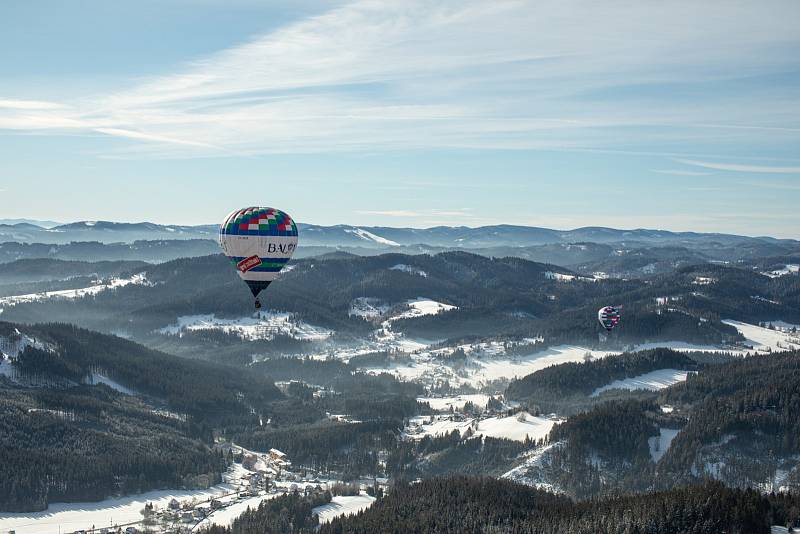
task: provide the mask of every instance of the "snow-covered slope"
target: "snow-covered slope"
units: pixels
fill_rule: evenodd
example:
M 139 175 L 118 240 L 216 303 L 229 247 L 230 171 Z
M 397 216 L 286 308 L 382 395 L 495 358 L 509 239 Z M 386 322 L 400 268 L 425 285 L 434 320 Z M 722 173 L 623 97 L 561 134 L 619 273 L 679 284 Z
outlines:
M 659 436 L 656 436 L 649 438 L 648 442 L 650 449 L 650 454 L 654 462 L 658 462 L 667 451 L 672 441 L 680 431 L 679 429 L 660 428 Z
M 651 391 L 662 389 L 679 382 L 685 381 L 689 373 L 688 371 L 673 369 L 659 369 L 634 377 L 614 381 L 606 385 L 596 389 L 590 396 L 595 397 L 606 391 L 615 389 L 638 390 L 636 389 L 653 390 Z
M 318 515 L 320 524 L 327 523 L 337 517 L 344 515 L 354 514 L 370 507 L 376 498 L 365 494 L 355 496 L 337 496 L 333 497 L 330 503 L 314 508 L 312 512 Z
M 137 392 L 101 374 L 92 371 L 86 382 L 91 385 L 96 385 L 103 384 L 121 393 L 128 395 L 137 395 Z
M 356 228 L 352 229 L 346 229 L 345 232 L 355 235 L 360 238 L 366 241 L 370 241 L 379 244 L 389 246 L 402 246 L 398 243 L 384 238 L 380 236 L 360 228 Z

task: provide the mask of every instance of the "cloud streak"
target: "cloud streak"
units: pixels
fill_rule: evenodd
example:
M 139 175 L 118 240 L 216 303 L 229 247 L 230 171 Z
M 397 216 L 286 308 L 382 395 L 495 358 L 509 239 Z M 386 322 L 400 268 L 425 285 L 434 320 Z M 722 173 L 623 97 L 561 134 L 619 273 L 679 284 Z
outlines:
M 662 170 L 653 170 L 651 171 L 660 174 L 682 176 L 705 176 L 713 174 L 713 173 L 698 171 L 685 170 L 673 169 L 664 169 Z
M 689 165 L 710 169 L 735 172 L 750 173 L 785 174 L 800 174 L 800 166 L 771 166 L 729 163 L 721 163 L 692 160 L 677 160 L 680 162 Z

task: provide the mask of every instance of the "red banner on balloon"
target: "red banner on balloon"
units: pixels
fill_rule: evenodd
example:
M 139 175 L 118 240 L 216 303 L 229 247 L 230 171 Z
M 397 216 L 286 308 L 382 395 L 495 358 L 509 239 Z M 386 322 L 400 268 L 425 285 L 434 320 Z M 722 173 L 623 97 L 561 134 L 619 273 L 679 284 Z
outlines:
M 256 255 L 254 255 L 244 259 L 237 263 L 237 269 L 242 272 L 246 272 L 249 270 L 262 264 L 262 260 Z

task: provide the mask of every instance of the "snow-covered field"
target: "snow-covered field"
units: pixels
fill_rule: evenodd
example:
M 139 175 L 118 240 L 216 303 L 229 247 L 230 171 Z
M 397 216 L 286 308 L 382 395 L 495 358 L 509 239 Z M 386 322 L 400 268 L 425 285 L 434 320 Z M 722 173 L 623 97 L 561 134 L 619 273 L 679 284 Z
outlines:
M 96 284 L 88 287 L 72 289 L 52 291 L 21 295 L 0 297 L 0 307 L 6 306 L 7 307 L 23 303 L 42 301 L 50 299 L 73 299 L 91 295 L 95 295 L 106 290 L 125 286 L 130 284 L 149 285 L 145 273 L 140 273 L 128 278 L 113 278 L 105 282 L 99 282 Z
M 615 381 L 594 390 L 590 397 L 596 397 L 606 391 L 616 389 L 636 390 L 641 389 L 654 391 L 662 389 L 679 382 L 685 381 L 689 373 L 688 371 L 673 369 L 659 369 L 638 376 Z
M 533 440 L 537 440 L 547 436 L 554 425 L 561 421 L 554 418 L 536 417 L 524 412 L 522 419 L 519 415 L 504 417 L 493 417 L 482 419 L 465 418 L 460 421 L 451 419 L 447 416 L 422 416 L 409 419 L 409 426 L 406 430 L 407 435 L 413 439 L 420 439 L 426 436 L 442 436 L 457 430 L 463 438 L 471 427 L 473 436 L 482 436 L 523 441 L 528 437 Z
M 166 490 L 154 491 L 141 494 L 91 503 L 52 503 L 46 511 L 26 513 L 0 513 L 0 533 L 15 530 L 17 534 L 40 534 L 45 533 L 70 532 L 95 526 L 99 528 L 116 524 L 120 525 L 141 521 L 143 517 L 140 512 L 149 501 L 159 508 L 165 508 L 171 499 L 185 500 L 194 498 L 201 501 L 232 491 L 232 487 L 224 484 L 204 490 L 196 491 Z
M 310 325 L 296 319 L 294 314 L 279 312 L 266 312 L 262 311 L 253 316 L 231 319 L 217 318 L 214 314 L 183 316 L 178 317 L 177 323 L 160 329 L 160 333 L 168 335 L 180 335 L 185 332 L 209 330 L 216 330 L 226 333 L 236 335 L 246 340 L 271 339 L 278 335 L 284 335 L 303 340 L 324 340 L 332 335 L 331 331 L 323 328 Z
M 542 439 L 548 435 L 554 425 L 561 421 L 544 417 L 536 417 L 526 413 L 525 412 L 523 421 L 518 420 L 518 416 L 514 416 L 502 418 L 490 418 L 479 421 L 474 435 L 498 438 L 504 438 L 519 441 L 523 441 L 528 437 L 532 440 Z
M 544 368 L 557 364 L 583 361 L 586 354 L 590 352 L 595 359 L 603 358 L 616 352 L 591 350 L 585 347 L 570 345 L 560 345 L 524 356 L 513 358 L 504 357 L 497 359 L 478 360 L 475 362 L 478 367 L 466 382 L 474 385 L 499 379 L 508 379 L 522 377 Z
M 434 341 L 410 338 L 392 329 L 393 322 L 400 317 L 413 317 L 437 314 L 453 307 L 424 297 L 406 302 L 408 308 L 402 311 L 384 302 L 371 299 L 356 299 L 353 304 L 361 316 L 383 318 L 371 339 L 353 347 L 331 349 L 311 357 L 319 359 L 335 358 L 346 361 L 358 354 L 380 351 L 401 351 L 410 357 L 383 367 L 371 367 L 362 369 L 371 374 L 389 373 L 402 380 L 418 382 L 429 385 L 446 380 L 454 387 L 470 386 L 493 394 L 497 388 L 496 382 L 519 378 L 550 366 L 573 362 L 580 363 L 589 355 L 594 359 L 604 358 L 610 355 L 619 354 L 620 350 L 599 350 L 577 345 L 562 345 L 536 350 L 536 346 L 542 339 L 526 339 L 521 342 L 530 347 L 530 354 L 507 355 L 505 344 L 498 341 L 488 341 L 445 347 L 433 347 Z M 790 333 L 791 325 L 777 320 L 773 322 L 777 329 L 773 330 L 731 320 L 725 322 L 737 328 L 747 339 L 746 346 L 727 346 L 701 345 L 678 341 L 658 341 L 638 344 L 628 350 L 643 350 L 663 347 L 675 350 L 710 352 L 723 351 L 744 356 L 748 353 L 786 350 L 800 347 L 800 335 Z M 671 370 L 662 370 L 650 376 L 635 377 L 606 388 L 636 388 L 657 389 L 685 379 L 685 374 Z M 428 399 L 434 409 L 447 410 L 454 400 Z M 448 358 L 455 350 L 462 350 L 467 356 L 466 361 L 452 363 Z
M 329 504 L 324 505 L 314 508 L 312 512 L 318 514 L 320 524 L 329 522 L 333 519 L 339 516 L 353 514 L 370 507 L 375 500 L 375 498 L 365 494 L 355 496 L 335 496 Z
M 570 345 L 560 345 L 526 355 L 510 357 L 505 355 L 500 344 L 498 351 L 490 350 L 477 351 L 470 349 L 465 350 L 471 357 L 467 367 L 461 370 L 457 370 L 440 360 L 443 350 L 427 351 L 425 346 L 415 348 L 416 353 L 412 355 L 414 363 L 407 366 L 396 366 L 384 368 L 372 368 L 367 371 L 376 375 L 383 372 L 393 374 L 402 380 L 416 380 L 426 383 L 438 380 L 448 380 L 453 386 L 468 385 L 479 388 L 493 381 L 511 379 L 525 376 L 541 369 L 554 365 L 571 362 L 582 362 L 587 353 L 591 353 L 593 358 L 603 358 L 617 352 L 592 350 L 585 347 Z
M 800 335 L 792 335 L 787 332 L 765 328 L 759 326 L 732 320 L 724 320 L 723 323 L 733 326 L 745 336 L 747 344 L 753 346 L 754 350 L 761 352 L 787 350 L 795 348 L 800 348 Z
M 419 297 L 419 298 L 410 300 L 406 302 L 408 308 L 407 310 L 392 318 L 392 320 L 407 318 L 412 318 L 430 315 L 435 315 L 444 311 L 448 311 L 457 308 L 454 306 L 438 302 L 427 298 Z

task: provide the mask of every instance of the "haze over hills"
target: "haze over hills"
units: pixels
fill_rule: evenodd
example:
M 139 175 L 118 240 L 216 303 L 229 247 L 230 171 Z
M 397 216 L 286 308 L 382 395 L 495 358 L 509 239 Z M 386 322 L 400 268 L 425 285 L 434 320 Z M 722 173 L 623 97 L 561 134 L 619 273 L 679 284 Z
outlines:
M 768 243 L 799 244 L 796 240 L 765 237 L 749 237 L 730 234 L 686 232 L 672 232 L 663 230 L 637 229 L 625 230 L 602 227 L 587 227 L 570 230 L 559 230 L 527 226 L 501 225 L 475 227 L 462 227 L 443 226 L 427 228 L 403 228 L 342 225 L 326 226 L 298 223 L 303 246 L 313 246 L 381 248 L 420 245 L 454 248 L 525 247 L 540 245 L 588 242 L 597 243 L 616 243 L 629 242 L 653 245 L 670 245 L 715 244 L 726 245 L 757 242 Z M 26 222 L 12 224 L 0 223 L 0 242 L 64 244 L 75 241 L 95 241 L 105 243 L 131 242 L 141 240 L 186 239 L 217 239 L 218 225 L 163 225 L 149 222 L 131 223 L 103 221 L 81 221 L 48 227 Z

